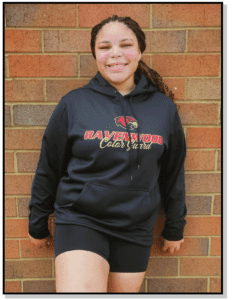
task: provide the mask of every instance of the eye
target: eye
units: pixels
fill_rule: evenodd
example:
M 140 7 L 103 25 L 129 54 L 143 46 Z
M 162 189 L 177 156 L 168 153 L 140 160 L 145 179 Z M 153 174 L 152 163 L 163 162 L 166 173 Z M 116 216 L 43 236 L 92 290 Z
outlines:
M 103 47 L 99 48 L 101 49 L 109 49 L 109 47 L 107 46 Z
M 129 47 L 133 45 L 130 44 L 126 44 L 122 45 L 122 47 Z

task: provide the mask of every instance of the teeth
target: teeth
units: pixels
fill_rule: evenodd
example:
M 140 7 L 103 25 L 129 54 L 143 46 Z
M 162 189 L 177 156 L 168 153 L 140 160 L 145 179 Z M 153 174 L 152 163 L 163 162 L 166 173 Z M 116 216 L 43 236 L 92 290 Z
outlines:
M 118 65 L 120 64 L 116 65 L 118 64 L 114 65 L 108 65 L 109 67 L 116 66 L 122 66 L 122 64 Z M 128 64 L 123 64 L 123 66 L 127 65 Z

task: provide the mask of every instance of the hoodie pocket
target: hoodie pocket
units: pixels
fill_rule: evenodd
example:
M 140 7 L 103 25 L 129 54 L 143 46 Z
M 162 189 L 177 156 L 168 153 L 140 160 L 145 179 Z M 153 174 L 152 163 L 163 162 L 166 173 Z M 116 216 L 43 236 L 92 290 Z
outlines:
M 71 208 L 73 210 L 90 216 L 112 225 L 119 228 L 128 229 L 135 224 L 137 224 L 146 220 L 152 215 L 152 210 L 150 193 L 149 191 L 137 190 L 120 189 L 96 184 L 88 182 L 86 182 L 84 188 L 78 198 L 73 204 Z

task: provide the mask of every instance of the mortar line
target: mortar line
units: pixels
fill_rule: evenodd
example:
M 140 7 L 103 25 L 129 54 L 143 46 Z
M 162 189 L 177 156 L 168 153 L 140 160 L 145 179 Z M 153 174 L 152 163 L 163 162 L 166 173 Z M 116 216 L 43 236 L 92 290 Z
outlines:
M 215 56 L 219 56 L 221 61 L 221 52 L 143 52 L 143 55 L 155 55 L 159 56 L 163 55 L 168 56 L 174 56 L 172 55 L 179 56 L 207 56 L 211 55 Z M 45 55 L 53 56 L 57 55 L 61 56 L 70 55 L 74 55 L 79 51 L 67 52 L 61 52 L 63 51 L 59 52 L 13 52 L 6 53 L 8 54 L 6 55 L 17 56 L 25 55 L 23 56 L 30 55 L 42 56 Z M 90 52 L 80 52 L 79 50 L 80 55 L 83 55 L 88 56 L 86 55 L 92 56 L 92 53 Z M 215 75 L 216 78 L 222 78 L 218 76 L 220 75 Z M 212 78 L 212 76 L 208 76 L 208 77 Z M 196 78 L 194 75 L 193 78 Z M 204 77 L 206 76 L 201 76 Z
M 144 31 L 168 31 L 173 30 L 171 31 L 180 30 L 196 30 L 200 31 L 207 30 L 221 30 L 221 28 L 220 26 L 214 27 L 210 26 L 200 27 L 158 27 L 150 27 L 150 25 L 149 23 L 149 27 L 142 27 L 140 28 Z M 18 27 L 10 26 L 11 27 L 7 27 L 7 29 L 24 30 L 40 30 L 44 29 L 53 30 L 74 30 L 72 31 L 78 30 L 82 31 L 87 30 L 91 31 L 92 29 L 92 27 L 58 27 L 60 26 L 50 28 L 48 27 L 38 27 L 40 26 L 34 27 L 30 27 L 22 26 Z
M 47 102 L 46 91 L 46 79 L 43 79 L 43 92 L 44 102 Z M 32 103 L 29 104 L 32 105 Z M 42 103 L 41 101 L 40 104 Z

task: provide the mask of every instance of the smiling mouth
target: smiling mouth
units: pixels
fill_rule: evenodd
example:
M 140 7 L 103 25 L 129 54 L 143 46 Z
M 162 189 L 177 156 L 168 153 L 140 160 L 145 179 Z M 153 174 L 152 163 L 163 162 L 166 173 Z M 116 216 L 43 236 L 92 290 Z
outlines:
M 129 64 L 127 63 L 125 64 L 115 64 L 107 65 L 107 67 L 117 67 L 115 68 L 125 66 Z

